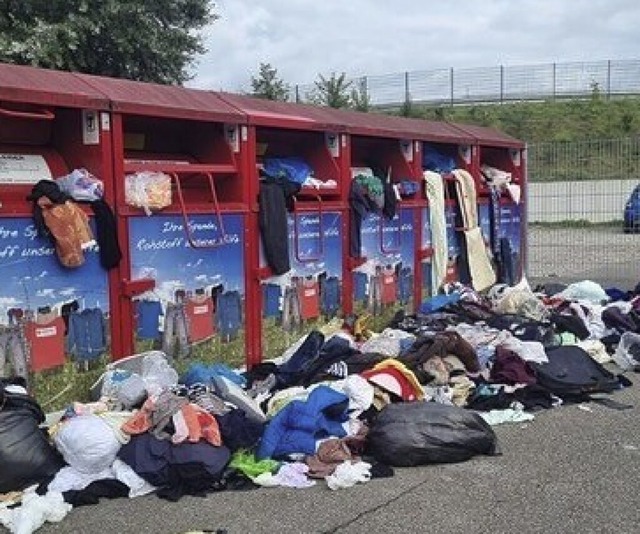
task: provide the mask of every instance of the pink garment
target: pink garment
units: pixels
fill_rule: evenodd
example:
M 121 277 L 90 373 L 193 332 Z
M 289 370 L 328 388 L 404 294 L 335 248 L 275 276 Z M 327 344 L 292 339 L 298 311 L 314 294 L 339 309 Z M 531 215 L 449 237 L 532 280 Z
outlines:
M 189 431 L 182 410 L 173 415 L 172 419 L 174 428 L 174 433 L 171 438 L 172 443 L 176 444 L 181 443 L 186 440 L 189 435 Z

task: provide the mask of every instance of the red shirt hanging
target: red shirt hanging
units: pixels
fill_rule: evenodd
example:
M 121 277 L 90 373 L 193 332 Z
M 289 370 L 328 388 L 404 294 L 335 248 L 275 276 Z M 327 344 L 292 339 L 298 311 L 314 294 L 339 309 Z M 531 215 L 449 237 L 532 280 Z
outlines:
M 28 322 L 25 327 L 26 337 L 29 343 L 30 349 L 30 363 L 32 371 L 38 371 L 61 366 L 65 363 L 64 337 L 65 333 L 65 325 L 62 317 L 58 317 L 47 323 L 41 324 L 34 322 Z
M 381 300 L 383 304 L 391 304 L 397 301 L 397 279 L 394 268 L 393 270 L 388 268 L 383 271 L 382 277 L 382 281 Z
M 319 285 L 315 277 L 306 277 L 298 284 L 298 293 L 301 306 L 301 311 L 302 319 L 311 319 L 319 317 L 320 311 Z
M 189 327 L 190 338 L 192 342 L 200 341 L 208 338 L 214 335 L 214 318 L 213 314 L 214 310 L 213 301 L 211 297 L 200 298 L 196 297 L 187 301 L 186 305 L 186 314 Z

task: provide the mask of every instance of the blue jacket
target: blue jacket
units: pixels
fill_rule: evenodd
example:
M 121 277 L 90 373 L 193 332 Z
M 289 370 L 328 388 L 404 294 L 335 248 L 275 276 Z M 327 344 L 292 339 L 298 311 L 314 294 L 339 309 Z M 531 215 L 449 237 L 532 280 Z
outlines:
M 348 397 L 341 393 L 327 386 L 317 386 L 310 394 L 306 401 L 293 400 L 277 413 L 267 426 L 262 437 L 256 458 L 279 458 L 294 453 L 315 454 L 317 440 L 333 436 L 338 437 L 346 436 L 346 432 L 342 425 L 347 419 Z M 326 409 L 333 406 L 333 410 Z

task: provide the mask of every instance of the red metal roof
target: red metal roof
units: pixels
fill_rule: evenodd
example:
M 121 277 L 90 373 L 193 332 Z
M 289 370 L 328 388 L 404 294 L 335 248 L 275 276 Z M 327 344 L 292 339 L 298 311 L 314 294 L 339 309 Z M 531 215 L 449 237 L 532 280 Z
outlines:
M 110 109 L 123 113 L 222 122 L 241 123 L 248 122 L 258 125 L 287 128 L 338 131 L 346 131 L 355 135 L 423 140 L 461 144 L 475 142 L 479 145 L 524 148 L 523 142 L 495 129 L 473 125 L 413 119 L 378 113 L 368 113 L 302 104 L 276 102 L 243 95 L 207 91 L 174 86 L 137 82 L 128 80 L 6 64 L 0 64 L 0 100 L 54 106 L 78 107 L 94 109 Z
M 323 107 L 304 104 L 274 101 L 243 95 L 228 93 L 218 93 L 221 98 L 247 115 L 249 123 L 261 126 L 266 126 L 299 129 L 310 129 L 328 131 L 342 131 L 346 128 L 343 123 L 338 120 L 336 116 Z
M 367 113 L 305 104 L 271 101 L 250 96 L 227 93 L 219 93 L 223 99 L 248 115 L 249 123 L 257 125 L 290 128 L 346 131 L 352 134 L 405 139 L 419 139 L 445 142 L 464 143 L 472 143 L 475 137 L 447 124 L 448 123 L 405 118 L 377 113 Z
M 74 73 L 2 63 L 0 67 L 0 100 L 14 102 L 36 104 L 46 106 L 54 106 L 75 107 L 106 110 L 109 106 L 109 101 L 101 92 L 77 77 Z
M 481 126 L 457 123 L 449 123 L 454 127 L 474 137 L 477 144 L 484 146 L 504 147 L 515 148 L 525 148 L 525 143 L 524 142 L 496 129 Z
M 98 90 L 110 100 L 113 111 L 127 114 L 148 115 L 159 117 L 181 118 L 208 121 L 237 123 L 246 122 L 245 116 L 234 108 L 222 100 L 218 95 L 213 92 L 176 86 L 139 82 L 129 80 L 82 74 L 77 74 L 78 77 Z
M 461 131 L 445 122 L 422 120 L 372 112 L 367 113 L 348 110 L 326 108 L 339 120 L 346 126 L 347 131 L 355 135 L 359 135 L 383 137 L 392 137 L 402 139 L 428 140 L 436 142 L 456 143 L 460 144 L 473 142 L 473 136 Z

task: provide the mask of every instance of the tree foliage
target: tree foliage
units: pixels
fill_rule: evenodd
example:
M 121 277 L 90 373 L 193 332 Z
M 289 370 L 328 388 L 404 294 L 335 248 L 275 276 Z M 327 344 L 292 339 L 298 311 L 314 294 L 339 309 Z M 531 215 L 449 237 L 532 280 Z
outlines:
M 357 82 L 355 87 L 352 88 L 351 93 L 351 103 L 354 109 L 358 111 L 366 112 L 370 111 L 371 107 L 371 102 L 367 86 L 367 80 L 365 76 Z
M 352 86 L 352 82 L 347 80 L 344 72 L 339 75 L 333 72 L 328 79 L 321 74 L 318 75 L 318 79 L 314 83 L 314 89 L 310 95 L 308 95 L 308 99 L 315 104 L 336 108 L 347 108 L 352 107 L 352 100 L 350 91 Z
M 181 83 L 190 78 L 187 69 L 197 55 L 205 52 L 202 37 L 195 32 L 215 19 L 208 0 L 2 0 L 0 14 L 0 60 L 6 62 L 161 83 Z
M 260 63 L 259 72 L 257 76 L 251 78 L 252 95 L 264 99 L 278 101 L 289 101 L 290 86 L 278 77 L 277 70 L 268 63 Z

